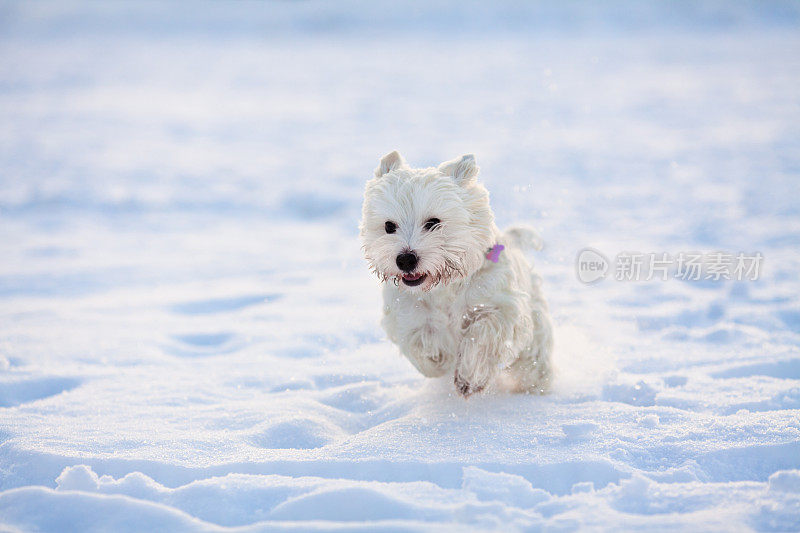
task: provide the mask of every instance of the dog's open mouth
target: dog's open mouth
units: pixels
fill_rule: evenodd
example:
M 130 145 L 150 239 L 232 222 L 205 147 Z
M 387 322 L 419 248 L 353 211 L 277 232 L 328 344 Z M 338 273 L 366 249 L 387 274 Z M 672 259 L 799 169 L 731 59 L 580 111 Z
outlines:
M 428 274 L 421 273 L 413 274 L 408 274 L 403 274 L 402 279 L 404 284 L 408 286 L 418 286 L 424 281 Z

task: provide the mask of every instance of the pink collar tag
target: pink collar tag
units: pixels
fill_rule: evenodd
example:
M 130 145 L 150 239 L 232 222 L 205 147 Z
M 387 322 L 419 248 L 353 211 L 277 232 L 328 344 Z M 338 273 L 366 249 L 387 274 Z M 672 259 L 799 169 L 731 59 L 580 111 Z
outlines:
M 496 244 L 486 253 L 486 258 L 495 263 L 497 263 L 499 260 L 500 253 L 504 250 L 505 246 L 501 244 Z

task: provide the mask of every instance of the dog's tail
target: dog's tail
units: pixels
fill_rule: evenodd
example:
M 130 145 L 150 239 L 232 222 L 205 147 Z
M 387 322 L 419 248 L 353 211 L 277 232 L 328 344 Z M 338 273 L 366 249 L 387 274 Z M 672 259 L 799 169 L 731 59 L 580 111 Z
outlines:
M 522 225 L 516 225 L 506 229 L 503 235 L 504 240 L 510 245 L 525 250 L 541 250 L 544 244 L 542 238 L 538 232 L 530 226 Z

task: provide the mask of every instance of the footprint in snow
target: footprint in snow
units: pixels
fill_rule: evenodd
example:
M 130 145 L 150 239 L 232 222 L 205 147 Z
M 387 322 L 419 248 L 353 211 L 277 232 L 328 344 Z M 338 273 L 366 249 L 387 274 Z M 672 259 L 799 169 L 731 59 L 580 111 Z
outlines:
M 12 407 L 39 400 L 51 397 L 73 389 L 82 384 L 81 380 L 75 378 L 63 377 L 33 377 L 35 378 L 20 379 L 4 381 L 0 381 L 0 407 Z
M 800 359 L 789 359 L 781 361 L 773 361 L 736 366 L 720 371 L 713 373 L 711 377 L 724 379 L 731 378 L 744 378 L 754 376 L 764 376 L 782 379 L 789 379 L 800 380 Z
M 297 419 L 279 422 L 250 436 L 248 440 L 254 446 L 267 449 L 312 449 L 325 446 L 344 434 L 340 428 L 328 422 L 308 419 Z
M 377 383 L 356 383 L 358 384 L 348 385 L 327 394 L 318 401 L 331 407 L 353 413 L 365 413 L 379 409 L 385 404 L 379 396 L 379 387 Z
M 185 302 L 172 305 L 169 310 L 179 314 L 190 315 L 212 314 L 237 311 L 249 307 L 275 301 L 279 299 L 282 295 L 278 294 L 260 294 L 256 295 L 248 295 L 237 297 L 228 297 Z
M 175 342 L 167 345 L 163 348 L 172 355 L 180 357 L 204 357 L 228 354 L 239 350 L 244 344 L 243 340 L 231 332 L 217 332 L 215 333 L 194 333 L 174 335 L 171 337 Z

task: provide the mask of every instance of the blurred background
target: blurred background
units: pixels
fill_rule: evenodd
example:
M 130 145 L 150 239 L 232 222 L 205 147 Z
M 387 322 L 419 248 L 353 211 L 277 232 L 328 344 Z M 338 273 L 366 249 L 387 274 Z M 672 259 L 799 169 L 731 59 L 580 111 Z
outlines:
M 164 291 L 192 281 L 194 291 L 251 292 L 252 288 L 224 289 L 224 283 L 277 287 L 292 279 L 316 280 L 347 301 L 351 282 L 368 287 L 356 236 L 363 185 L 382 154 L 398 148 L 413 166 L 429 166 L 465 153 L 475 153 L 500 226 L 525 221 L 542 231 L 549 250 L 537 259 L 561 299 L 568 287 L 593 300 L 607 300 L 575 283 L 573 264 L 577 251 L 589 244 L 612 256 L 624 250 L 675 253 L 690 249 L 765 252 L 771 275 L 794 279 L 798 238 L 798 181 L 800 127 L 797 86 L 799 9 L 795 2 L 610 2 L 602 4 L 502 2 L 496 6 L 477 2 L 341 3 L 309 2 L 216 2 L 2 3 L 0 69 L 0 169 L 1 295 L 82 296 L 120 288 Z M 637 285 L 634 290 L 655 293 L 683 290 L 671 284 Z

